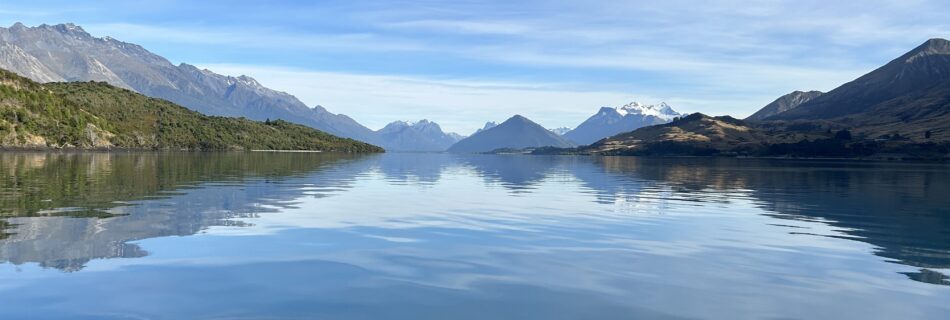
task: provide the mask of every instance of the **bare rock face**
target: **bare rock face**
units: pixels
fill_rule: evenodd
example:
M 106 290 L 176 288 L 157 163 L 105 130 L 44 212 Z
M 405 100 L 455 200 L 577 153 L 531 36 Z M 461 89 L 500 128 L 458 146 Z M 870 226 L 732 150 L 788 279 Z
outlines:
M 821 91 L 810 91 L 806 92 L 800 91 L 795 91 L 779 98 L 764 107 L 752 115 L 746 118 L 745 120 L 756 121 L 760 121 L 777 114 L 791 110 L 823 94 Z
M 331 113 L 321 107 L 310 108 L 290 94 L 266 88 L 252 78 L 245 76 L 234 77 L 222 75 L 187 64 L 174 65 L 164 58 L 149 51 L 138 45 L 124 42 L 108 37 L 100 38 L 92 36 L 79 26 L 73 24 L 45 25 L 30 27 L 18 23 L 8 28 L 0 28 L 0 68 L 9 70 L 39 82 L 82 81 L 100 81 L 141 93 L 148 96 L 164 99 L 205 114 L 248 118 L 253 120 L 280 119 L 309 126 L 332 134 L 370 142 L 376 140 L 373 132 L 345 115 Z
M 90 147 L 98 149 L 110 148 L 114 146 L 110 139 L 115 135 L 107 131 L 102 130 L 96 126 L 90 123 L 86 127 L 84 131 L 87 139 L 90 143 Z

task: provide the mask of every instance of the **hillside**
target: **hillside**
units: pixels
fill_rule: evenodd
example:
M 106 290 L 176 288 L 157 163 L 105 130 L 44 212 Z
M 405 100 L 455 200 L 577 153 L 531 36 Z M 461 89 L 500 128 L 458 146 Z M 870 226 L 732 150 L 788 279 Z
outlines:
M 563 148 L 571 147 L 575 145 L 556 134 L 520 115 L 515 115 L 501 124 L 481 130 L 451 146 L 447 151 L 459 153 L 471 153 L 488 152 L 499 149 L 517 149 L 543 147 L 549 146 Z
M 535 150 L 535 154 L 635 155 L 642 156 L 712 156 L 799 157 L 875 158 L 896 159 L 947 159 L 950 155 L 950 144 L 943 142 L 916 143 L 900 137 L 892 137 L 888 139 L 863 139 L 838 123 L 826 121 L 799 122 L 792 124 L 777 122 L 754 122 L 739 120 L 728 116 L 716 117 L 696 113 L 665 124 L 641 128 L 631 132 L 607 138 L 589 146 L 570 149 L 546 148 Z
M 352 152 L 382 152 L 381 148 L 354 140 L 334 136 L 317 130 L 283 121 L 257 122 L 241 118 L 207 116 L 163 100 L 151 98 L 101 82 L 81 82 L 40 84 L 5 70 L 0 70 L 0 146 L 7 148 L 153 149 L 218 150 L 282 149 Z
M 321 106 L 309 107 L 293 95 L 265 87 L 249 76 L 226 76 L 185 63 L 175 64 L 141 46 L 109 37 L 97 37 L 88 33 L 80 26 L 71 23 L 30 27 L 17 23 L 8 28 L 0 28 L 0 67 L 40 82 L 89 81 L 102 81 L 117 87 L 128 89 L 148 96 L 167 100 L 207 115 L 249 118 L 253 120 L 280 119 L 308 126 L 339 136 L 375 143 L 373 132 L 346 115 L 332 113 Z
M 734 152 L 757 149 L 766 143 L 787 142 L 793 142 L 808 137 L 800 134 L 769 135 L 766 131 L 751 126 L 744 121 L 729 117 L 712 117 L 699 113 L 695 113 L 666 124 L 651 126 L 638 129 L 631 132 L 614 136 L 600 141 L 588 147 L 579 149 L 585 153 L 598 154 L 625 154 L 648 155 L 676 154 L 689 155 L 707 155 L 725 152 Z
M 806 92 L 800 91 L 795 91 L 781 97 L 770 103 L 755 113 L 745 119 L 745 120 L 756 121 L 760 121 L 772 116 L 782 113 L 795 108 L 823 94 L 821 91 L 810 91 Z
M 819 120 L 833 121 L 848 127 L 867 138 L 874 139 L 897 134 L 917 142 L 950 140 L 950 41 L 943 39 L 931 39 L 887 64 L 833 90 L 808 101 L 792 109 L 763 119 L 769 121 L 803 122 Z

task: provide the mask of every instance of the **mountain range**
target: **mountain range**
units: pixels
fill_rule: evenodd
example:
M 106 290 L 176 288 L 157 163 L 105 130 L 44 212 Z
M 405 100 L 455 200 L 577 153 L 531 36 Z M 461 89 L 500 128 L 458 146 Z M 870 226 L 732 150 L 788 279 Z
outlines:
M 290 94 L 266 88 L 249 76 L 230 77 L 222 75 L 184 63 L 176 65 L 138 45 L 124 42 L 108 37 L 100 38 L 92 36 L 79 26 L 73 24 L 45 25 L 30 27 L 17 23 L 9 28 L 0 28 L 0 67 L 17 73 L 39 82 L 82 81 L 101 81 L 153 97 L 164 99 L 208 115 L 243 117 L 255 120 L 281 119 L 308 126 L 336 135 L 374 143 L 373 132 L 345 115 L 330 113 L 321 106 L 309 107 Z
M 445 133 L 437 123 L 423 119 L 416 122 L 396 121 L 375 132 L 377 138 L 388 150 L 397 151 L 412 151 L 435 152 L 445 151 L 453 144 L 464 138 L 460 135 L 453 133 Z
M 740 155 L 769 156 L 921 158 L 950 159 L 950 40 L 931 39 L 883 66 L 826 93 L 812 92 L 797 92 L 781 97 L 744 121 L 729 117 L 712 117 L 697 113 L 677 119 L 670 123 L 646 127 L 599 141 L 591 145 L 575 149 L 555 150 L 541 150 L 546 153 L 661 155 Z
M 575 144 L 548 130 L 536 123 L 520 115 L 515 115 L 502 123 L 494 126 L 486 125 L 487 129 L 480 130 L 469 137 L 465 138 L 451 146 L 447 151 L 458 153 L 479 153 L 495 151 L 499 149 L 519 149 L 543 147 L 553 147 L 566 148 L 575 146 Z
M 664 102 L 659 105 L 644 105 L 637 102 L 633 102 L 623 106 L 614 108 L 608 107 L 603 107 L 595 114 L 572 130 L 562 135 L 576 144 L 585 145 L 593 143 L 597 141 L 620 133 L 627 132 L 646 126 L 666 123 L 681 115 Z

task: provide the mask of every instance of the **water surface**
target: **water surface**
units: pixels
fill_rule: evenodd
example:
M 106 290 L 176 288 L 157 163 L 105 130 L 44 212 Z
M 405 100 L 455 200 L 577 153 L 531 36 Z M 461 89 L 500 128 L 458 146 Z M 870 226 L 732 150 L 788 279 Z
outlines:
M 0 166 L 0 318 L 138 318 L 465 319 L 693 319 L 782 318 L 947 319 L 950 306 L 950 166 L 933 164 L 725 159 L 659 159 L 624 157 L 566 157 L 422 154 L 361 155 L 241 153 L 1 153 Z

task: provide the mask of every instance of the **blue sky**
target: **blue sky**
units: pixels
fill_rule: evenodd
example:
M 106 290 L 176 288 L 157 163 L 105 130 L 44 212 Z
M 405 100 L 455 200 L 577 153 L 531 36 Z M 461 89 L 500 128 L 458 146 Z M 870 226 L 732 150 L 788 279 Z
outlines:
M 575 126 L 602 106 L 616 106 L 635 100 L 645 103 L 667 102 L 680 111 L 745 117 L 782 94 L 795 90 L 828 90 L 873 69 L 932 37 L 950 37 L 950 2 L 942 1 L 648 1 L 493 1 L 176 1 L 4 1 L 0 8 L 0 24 L 8 26 L 18 21 L 31 25 L 68 22 L 79 24 L 95 36 L 108 36 L 141 45 L 175 63 L 188 62 L 224 74 L 253 76 L 266 86 L 294 94 L 309 105 L 321 104 L 333 112 L 346 114 L 375 130 L 393 120 L 431 119 L 451 131 L 469 133 L 487 121 L 500 121 L 518 112 L 548 127 Z

